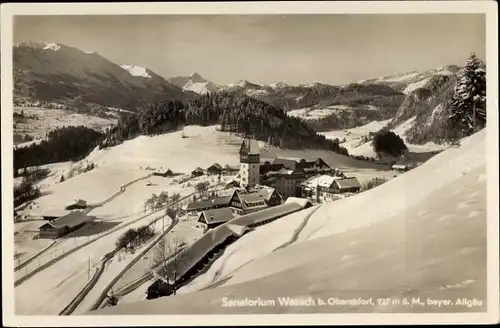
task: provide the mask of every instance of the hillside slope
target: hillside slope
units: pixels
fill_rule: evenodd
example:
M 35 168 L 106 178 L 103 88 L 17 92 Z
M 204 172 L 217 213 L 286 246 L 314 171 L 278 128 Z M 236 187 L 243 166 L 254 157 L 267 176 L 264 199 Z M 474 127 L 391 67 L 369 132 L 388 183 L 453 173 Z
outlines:
M 192 93 L 187 93 L 150 70 L 136 65 L 126 65 L 122 67 L 106 59 L 96 52 L 88 53 L 72 47 L 53 43 L 25 42 L 14 46 L 13 54 L 14 98 L 54 102 L 76 107 L 84 107 L 99 105 L 126 109 L 135 111 L 139 107 L 163 100 L 179 100 L 185 102 L 195 98 L 196 94 Z
M 196 314 L 244 313 L 371 312 L 474 312 L 486 310 L 486 181 L 485 130 L 463 140 L 461 147 L 448 149 L 417 168 L 376 188 L 355 196 L 323 205 L 309 217 L 304 214 L 303 220 L 286 217 L 259 228 L 241 238 L 226 249 L 224 253 L 199 280 L 208 275 L 215 279 L 205 279 L 212 287 L 205 290 L 160 299 L 119 305 L 88 314 Z M 372 299 L 372 304 L 364 305 L 296 306 L 279 306 L 278 297 L 319 298 L 326 301 L 330 298 L 346 299 L 355 298 Z M 275 300 L 275 306 L 223 307 L 223 297 L 232 300 Z M 306 223 L 298 234 L 297 241 L 290 246 L 280 249 L 275 240 L 284 234 L 289 237 L 293 226 L 297 228 L 307 219 Z M 427 304 L 427 299 L 450 299 L 450 305 L 440 307 Z M 423 304 L 408 305 L 392 303 L 393 299 L 410 300 L 419 298 Z M 463 305 L 455 301 L 462 298 L 475 299 L 481 303 Z M 378 297 L 391 302 L 377 302 Z M 200 283 L 199 288 L 209 287 Z

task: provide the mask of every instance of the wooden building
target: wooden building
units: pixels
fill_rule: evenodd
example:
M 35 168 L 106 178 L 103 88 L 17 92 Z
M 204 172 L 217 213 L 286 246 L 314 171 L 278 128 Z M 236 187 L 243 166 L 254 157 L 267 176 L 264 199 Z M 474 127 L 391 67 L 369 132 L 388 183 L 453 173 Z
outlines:
M 173 174 L 172 170 L 168 169 L 165 169 L 161 168 L 159 169 L 153 173 L 154 176 L 169 177 L 173 176 Z
M 205 231 L 212 229 L 220 225 L 229 221 L 235 217 L 231 209 L 227 207 L 222 208 L 216 208 L 208 210 L 202 211 L 200 214 L 198 221 L 199 222 L 205 225 Z
M 68 214 L 57 219 L 51 221 L 40 226 L 39 231 L 39 238 L 47 238 L 54 239 L 58 238 L 78 229 L 84 225 L 91 218 L 79 211 L 75 211 Z
M 194 177 L 198 177 L 203 175 L 204 174 L 204 170 L 202 168 L 198 167 L 190 173 Z
M 230 202 L 230 207 L 234 213 L 239 215 L 243 215 L 264 209 L 269 207 L 266 202 L 264 198 L 257 192 L 235 191 L 231 197 Z
M 207 170 L 206 170 L 208 175 L 222 175 L 223 171 L 223 167 L 220 164 L 216 163 L 207 168 Z

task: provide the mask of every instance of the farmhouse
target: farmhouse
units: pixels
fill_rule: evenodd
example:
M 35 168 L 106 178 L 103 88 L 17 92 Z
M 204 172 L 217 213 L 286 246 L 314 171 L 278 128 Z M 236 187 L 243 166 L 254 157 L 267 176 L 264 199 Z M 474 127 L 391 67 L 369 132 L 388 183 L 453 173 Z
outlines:
M 217 163 L 214 164 L 207 168 L 207 170 L 206 170 L 208 175 L 219 175 L 223 173 L 223 169 L 221 165 Z
M 361 188 L 361 186 L 358 180 L 354 177 L 350 177 L 348 178 L 335 180 L 334 186 L 333 186 L 335 190 L 339 193 L 350 192 L 358 192 Z
M 40 238 L 48 238 L 55 239 L 67 234 L 78 229 L 84 225 L 90 218 L 82 212 L 79 211 L 75 211 L 68 214 L 57 219 L 51 221 L 42 225 L 39 229 L 40 233 L 39 234 Z
M 199 217 L 198 222 L 205 224 L 205 231 L 211 229 L 215 228 L 221 224 L 225 223 L 234 218 L 233 213 L 231 209 L 226 207 L 227 208 L 221 208 L 206 210 L 201 212 Z
M 257 192 L 253 192 L 235 191 L 231 197 L 230 202 L 230 207 L 234 213 L 239 215 L 243 215 L 264 209 L 269 207 L 266 202 L 264 198 Z
M 166 177 L 170 177 L 174 174 L 173 173 L 170 169 L 165 169 L 161 168 L 157 170 L 152 174 L 156 176 Z
M 190 173 L 194 177 L 198 177 L 203 175 L 204 174 L 204 170 L 202 168 L 198 167 Z

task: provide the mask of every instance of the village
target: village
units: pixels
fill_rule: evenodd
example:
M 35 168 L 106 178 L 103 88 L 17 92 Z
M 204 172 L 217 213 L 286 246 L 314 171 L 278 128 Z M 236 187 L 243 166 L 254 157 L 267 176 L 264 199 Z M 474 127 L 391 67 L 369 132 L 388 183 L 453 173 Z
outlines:
M 298 158 L 275 158 L 271 163 L 269 160 L 261 161 L 258 141 L 251 139 L 244 139 L 239 152 L 241 166 L 237 167 L 215 163 L 205 169 L 198 167 L 191 172 L 188 178 L 196 178 L 204 176 L 213 177 L 220 183 L 223 176 L 232 178 L 223 187 L 211 192 L 202 191 L 197 199 L 195 194 L 189 203 L 183 206 L 182 211 L 190 217 L 196 216 L 198 222 L 203 224 L 205 231 L 209 230 L 240 216 L 282 204 L 290 197 L 308 200 L 312 204 L 316 204 L 341 199 L 360 191 L 361 185 L 355 177 L 348 177 L 338 169 L 330 167 L 323 159 L 309 160 Z M 39 227 L 39 234 L 35 238 L 47 238 L 54 239 L 59 238 L 82 227 L 91 218 L 86 215 L 93 208 L 85 200 L 75 199 L 74 203 L 66 206 L 64 210 L 42 214 L 43 219 L 49 221 Z M 151 175 L 161 177 L 171 177 L 175 174 L 170 169 L 158 168 Z M 149 180 L 146 185 L 152 185 Z

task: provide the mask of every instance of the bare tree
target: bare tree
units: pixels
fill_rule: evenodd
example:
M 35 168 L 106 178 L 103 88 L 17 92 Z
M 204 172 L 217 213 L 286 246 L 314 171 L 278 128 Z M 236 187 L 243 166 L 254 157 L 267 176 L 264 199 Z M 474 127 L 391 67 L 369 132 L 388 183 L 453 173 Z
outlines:
M 178 237 L 168 238 L 170 237 L 163 237 L 158 243 L 154 250 L 152 265 L 152 269 L 159 269 L 160 276 L 165 277 L 169 283 L 172 282 L 173 295 L 176 295 L 176 288 L 178 269 L 183 260 L 182 252 L 181 251 L 186 245 L 185 241 Z

